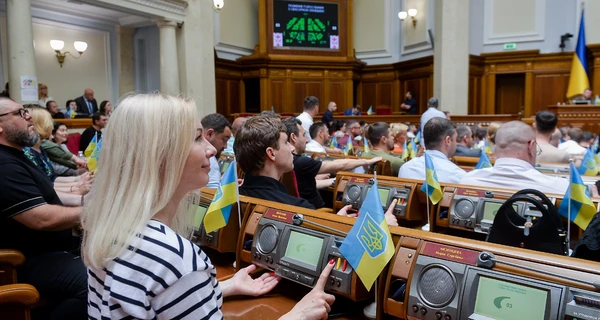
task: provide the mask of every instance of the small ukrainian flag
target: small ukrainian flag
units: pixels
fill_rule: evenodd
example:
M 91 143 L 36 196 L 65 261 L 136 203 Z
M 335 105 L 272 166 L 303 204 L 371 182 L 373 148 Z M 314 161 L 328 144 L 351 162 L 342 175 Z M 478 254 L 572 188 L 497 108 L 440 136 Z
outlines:
M 233 204 L 236 204 L 239 200 L 239 195 L 237 179 L 236 161 L 233 161 L 228 168 L 222 178 L 219 186 L 204 218 L 204 226 L 207 233 L 208 233 L 221 228 L 227 225 Z
M 370 151 L 369 143 L 366 137 L 363 137 L 363 145 L 364 143 L 363 151 L 366 153 L 370 152 Z
M 353 152 L 353 146 L 352 139 L 349 137 L 346 145 L 344 149 L 344 155 L 351 155 Z
M 480 158 L 475 168 L 475 169 L 479 169 L 488 168 L 492 167 L 491 161 L 489 159 L 486 153 L 485 152 L 481 152 Z
M 569 201 L 571 205 L 571 212 L 570 217 L 573 222 L 581 228 L 585 230 L 596 213 L 597 211 L 587 189 L 582 180 L 578 170 L 575 167 L 573 163 L 570 163 L 570 173 L 571 179 L 569 188 L 568 188 L 558 209 L 559 213 L 563 216 L 567 218 L 569 217 L 568 210 Z
M 90 142 L 84 151 L 84 156 L 87 158 L 89 158 L 94 150 L 98 141 L 97 136 L 97 134 L 95 134 Z
M 96 172 L 99 160 L 100 153 L 102 145 L 102 137 L 96 144 L 95 142 L 95 146 L 89 158 L 88 159 L 88 168 L 90 172 Z
M 429 155 L 425 152 L 424 156 L 426 172 L 426 177 L 422 187 L 421 191 L 426 193 L 434 205 L 438 203 L 442 198 L 443 194 L 435 170 L 433 163 Z
M 403 149 L 402 153 L 401 158 L 405 162 L 409 155 L 408 152 L 408 148 L 407 141 L 405 140 L 403 145 Z
M 385 217 L 379 194 L 377 181 L 370 188 L 359 210 L 359 214 L 352 228 L 340 246 L 339 251 L 355 270 L 367 290 L 370 290 L 373 284 L 394 254 L 395 250 L 391 235 Z
M 374 113 L 373 109 L 372 111 L 372 106 L 370 106 L 367 112 L 368 115 L 373 115 Z
M 583 175 L 588 176 L 596 176 L 598 173 L 598 165 L 593 155 L 590 150 L 587 150 L 587 151 L 581 162 L 580 166 L 578 168 L 578 172 Z

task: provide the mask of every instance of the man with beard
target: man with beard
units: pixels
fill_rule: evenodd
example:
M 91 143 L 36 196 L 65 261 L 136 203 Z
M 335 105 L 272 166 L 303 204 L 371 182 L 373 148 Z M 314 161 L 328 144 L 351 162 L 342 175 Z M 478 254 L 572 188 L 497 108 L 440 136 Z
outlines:
M 218 161 L 222 151 L 227 147 L 227 143 L 231 137 L 231 124 L 223 115 L 216 113 L 205 116 L 201 121 L 204 131 L 204 135 L 207 141 L 213 145 L 217 151 L 216 155 L 210 159 L 211 167 L 209 174 L 209 181 L 207 185 L 208 188 L 216 188 L 219 186 L 221 178 L 221 173 Z
M 371 145 L 369 152 L 365 152 L 361 155 L 367 158 L 380 157 L 390 162 L 394 176 L 397 176 L 401 166 L 405 162 L 400 158 L 389 154 L 394 148 L 394 138 L 388 124 L 384 122 L 378 122 L 369 126 L 367 130 L 366 135 Z
M 26 260 L 19 270 L 19 281 L 35 286 L 41 296 L 49 301 L 48 308 L 35 309 L 52 319 L 84 319 L 87 314 L 87 278 L 86 269 L 79 256 L 79 241 L 72 236 L 71 228 L 79 223 L 82 207 L 64 207 L 47 176 L 24 155 L 23 149 L 28 146 L 32 146 L 39 141 L 39 135 L 35 132 L 29 111 L 7 97 L 0 97 L 0 191 L 0 248 L 19 250 L 25 254 Z

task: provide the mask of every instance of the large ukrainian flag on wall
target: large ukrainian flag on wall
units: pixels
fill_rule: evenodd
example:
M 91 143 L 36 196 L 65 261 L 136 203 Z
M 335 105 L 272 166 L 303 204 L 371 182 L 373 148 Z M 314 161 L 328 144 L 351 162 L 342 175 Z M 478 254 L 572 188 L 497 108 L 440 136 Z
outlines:
M 354 269 L 365 286 L 367 290 L 369 290 L 381 272 L 392 257 L 395 252 L 394 246 L 385 217 L 379 195 L 377 181 L 370 188 L 360 209 L 358 217 L 349 233 L 346 237 L 339 249 L 342 254 Z
M 223 227 L 228 223 L 233 204 L 237 204 L 239 198 L 237 176 L 236 162 L 234 160 L 228 168 L 222 178 L 219 186 L 204 218 L 204 226 L 207 233 L 214 231 Z
M 577 43 L 572 62 L 569 84 L 566 96 L 568 98 L 582 94 L 586 88 L 590 87 L 587 72 L 587 62 L 585 34 L 584 11 L 582 10 Z

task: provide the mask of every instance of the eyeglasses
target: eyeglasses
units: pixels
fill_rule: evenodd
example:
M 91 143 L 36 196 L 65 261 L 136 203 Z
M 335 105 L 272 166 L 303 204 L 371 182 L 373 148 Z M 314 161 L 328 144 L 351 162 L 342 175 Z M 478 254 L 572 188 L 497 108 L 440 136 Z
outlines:
M 10 112 L 2 114 L 0 114 L 0 117 L 5 116 L 10 114 L 17 115 L 17 114 L 23 118 L 25 119 L 29 114 L 29 110 L 25 108 L 23 108 Z
M 537 142 L 536 140 L 532 140 L 529 142 L 534 142 L 536 147 L 536 155 L 540 155 L 542 153 L 542 149 L 541 148 Z

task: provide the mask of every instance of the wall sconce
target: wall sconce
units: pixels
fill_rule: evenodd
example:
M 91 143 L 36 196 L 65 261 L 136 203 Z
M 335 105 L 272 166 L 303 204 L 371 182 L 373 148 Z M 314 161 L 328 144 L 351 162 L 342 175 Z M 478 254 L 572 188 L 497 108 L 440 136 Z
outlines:
M 213 5 L 215 10 L 218 12 L 223 8 L 224 4 L 224 0 L 213 0 Z
M 411 17 L 412 23 L 414 28 L 416 28 L 417 20 L 415 17 L 417 14 L 417 9 L 409 9 L 408 12 L 404 11 L 399 12 L 398 15 L 399 19 L 402 21 L 403 21 L 409 16 Z
M 73 58 L 78 59 L 81 57 L 82 53 L 86 51 L 88 44 L 82 41 L 75 41 L 73 45 L 75 49 L 80 55 L 76 57 L 68 51 L 63 53 L 59 52 L 64 48 L 64 41 L 60 40 L 51 40 L 50 45 L 55 52 L 59 63 L 61 68 L 62 68 L 65 59 L 67 54 L 71 55 Z

